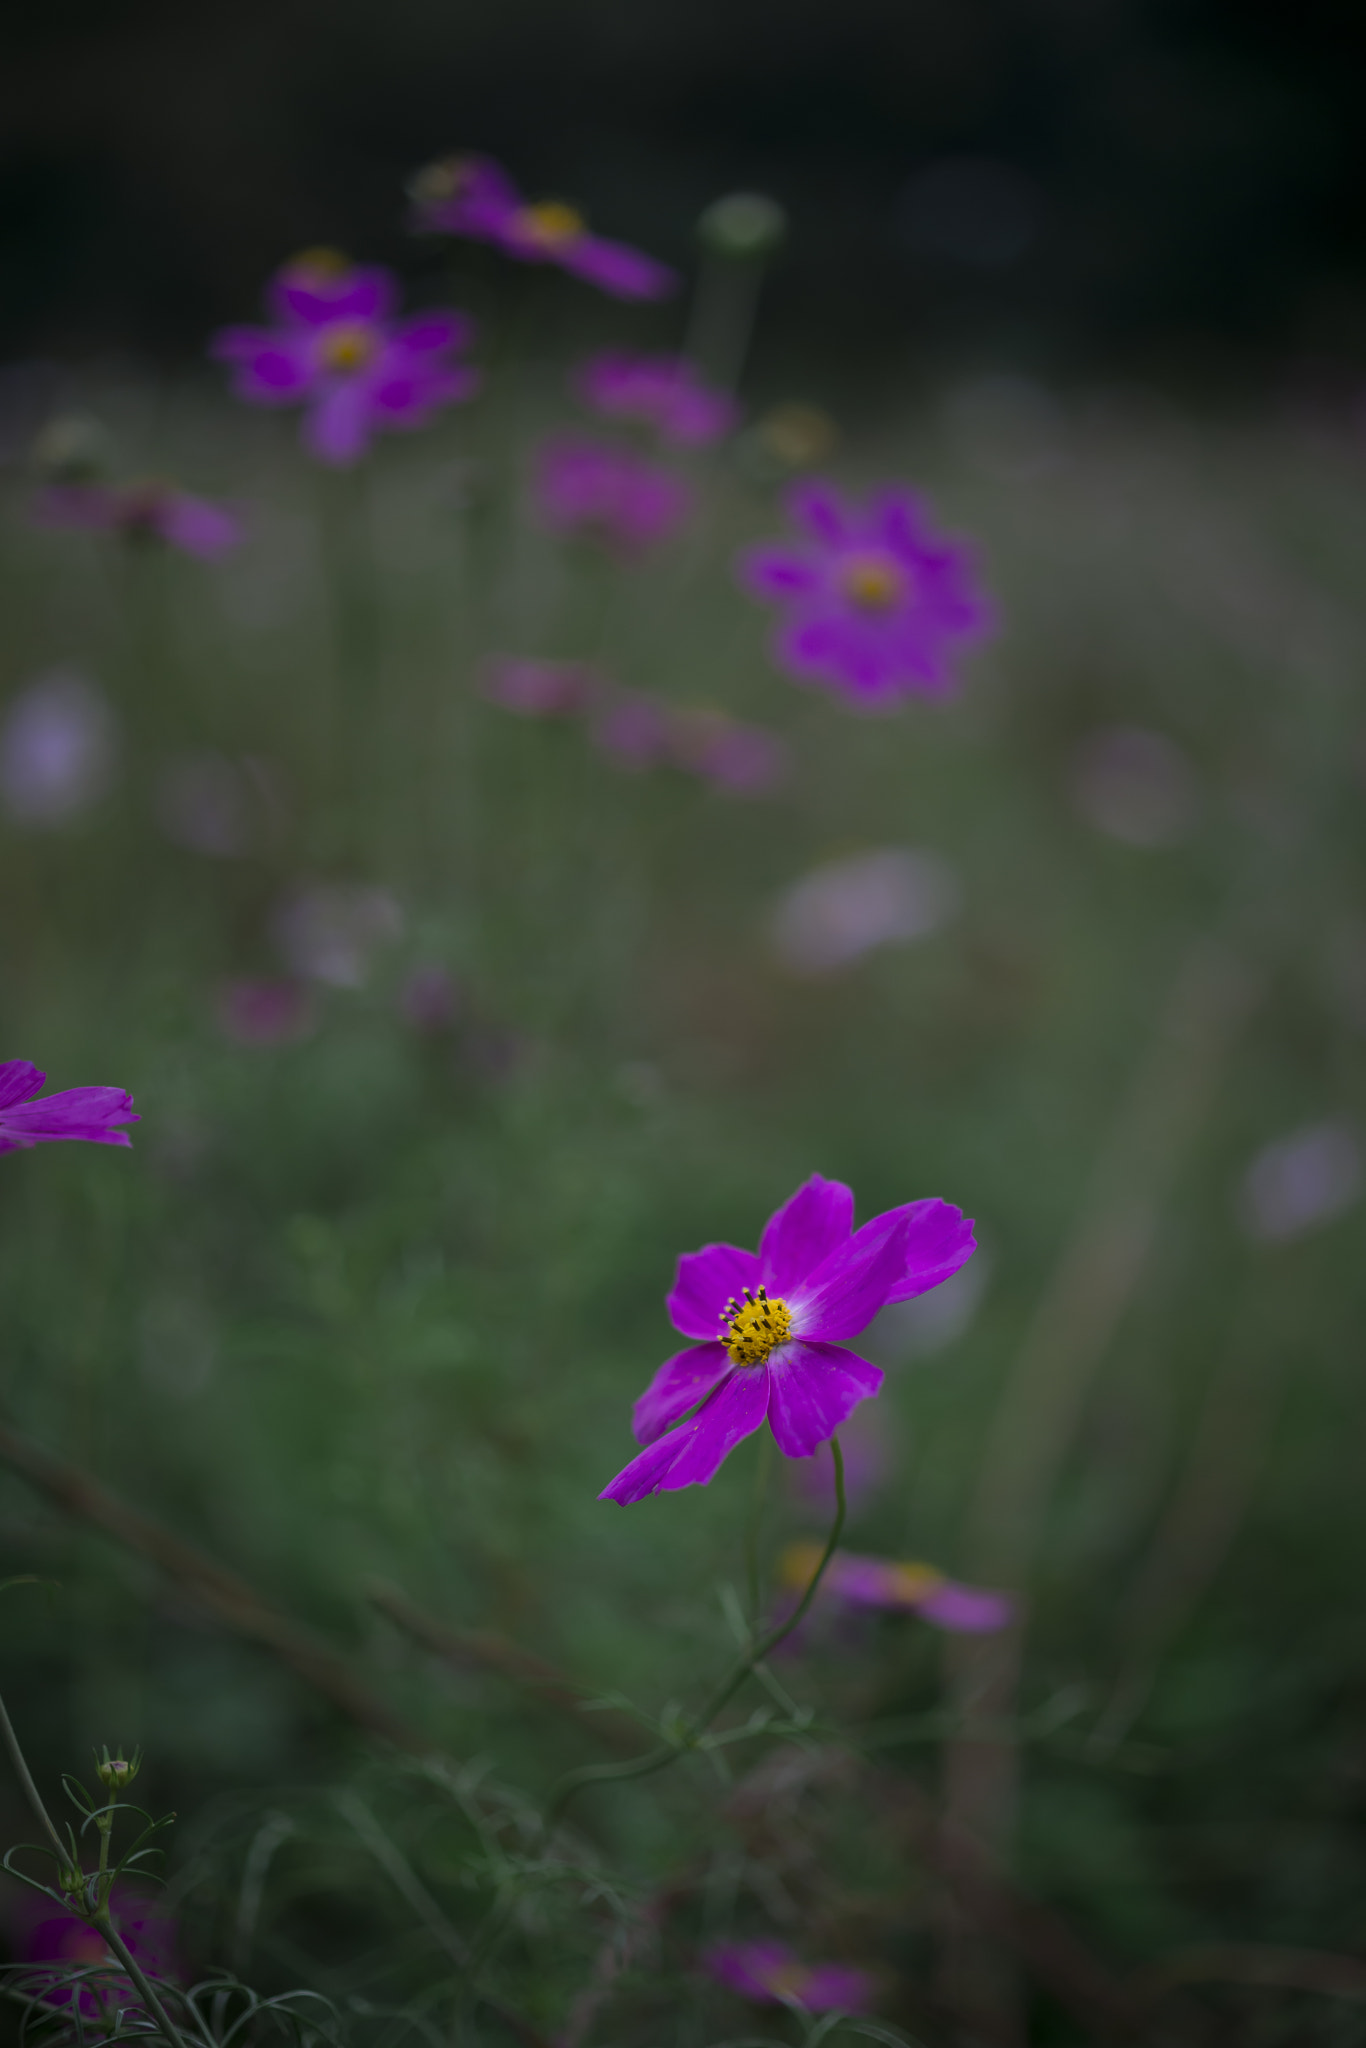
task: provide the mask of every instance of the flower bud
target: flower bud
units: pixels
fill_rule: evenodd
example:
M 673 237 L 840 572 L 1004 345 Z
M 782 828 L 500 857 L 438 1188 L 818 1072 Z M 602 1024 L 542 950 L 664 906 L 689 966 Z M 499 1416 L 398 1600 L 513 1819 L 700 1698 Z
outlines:
M 724 196 L 708 206 L 698 219 L 696 230 L 699 240 L 714 254 L 737 260 L 756 260 L 767 256 L 777 249 L 787 235 L 787 214 L 778 202 L 764 195 L 750 192 L 740 192 Z
M 125 1760 L 120 1746 L 117 1756 L 111 1757 L 106 1744 L 102 1759 L 96 1758 L 96 1774 L 102 1784 L 109 1790 L 121 1790 L 129 1786 L 136 1777 L 140 1768 L 141 1752 L 136 1749 L 131 1760 Z

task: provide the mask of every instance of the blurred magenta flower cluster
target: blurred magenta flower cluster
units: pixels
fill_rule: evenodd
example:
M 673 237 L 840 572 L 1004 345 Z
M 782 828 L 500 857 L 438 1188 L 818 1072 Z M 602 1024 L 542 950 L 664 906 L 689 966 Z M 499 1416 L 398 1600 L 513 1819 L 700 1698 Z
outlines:
M 719 1945 L 706 1953 L 704 1963 L 712 1978 L 754 2003 L 795 2005 L 813 2013 L 841 2010 L 855 2015 L 870 2012 L 875 1994 L 874 1980 L 866 1970 L 833 1962 L 804 1964 L 788 1945 L 768 1939 L 745 1943 Z
M 734 428 L 739 418 L 739 406 L 729 394 L 709 387 L 694 364 L 680 356 L 642 355 L 622 350 L 602 351 L 580 367 L 572 382 L 584 405 L 610 420 L 651 429 L 662 442 L 680 446 L 702 446 L 720 439 Z
M 626 690 L 614 684 L 589 664 L 500 656 L 484 666 L 483 691 L 491 701 L 520 716 L 542 719 L 585 718 L 595 747 L 618 767 L 634 773 L 671 766 L 731 795 L 767 795 L 783 781 L 788 769 L 788 751 L 777 735 L 707 707 L 676 707 L 644 692 Z
M 151 479 L 118 485 L 94 481 L 52 482 L 39 493 L 33 508 L 37 523 L 51 527 L 118 534 L 130 540 L 152 540 L 203 560 L 215 560 L 233 549 L 242 539 L 241 519 L 224 507 L 183 491 L 165 480 Z
M 536 453 L 532 495 L 541 520 L 559 533 L 586 533 L 628 555 L 638 555 L 672 538 L 692 516 L 696 497 L 688 480 L 628 448 L 581 433 L 566 432 L 550 437 Z

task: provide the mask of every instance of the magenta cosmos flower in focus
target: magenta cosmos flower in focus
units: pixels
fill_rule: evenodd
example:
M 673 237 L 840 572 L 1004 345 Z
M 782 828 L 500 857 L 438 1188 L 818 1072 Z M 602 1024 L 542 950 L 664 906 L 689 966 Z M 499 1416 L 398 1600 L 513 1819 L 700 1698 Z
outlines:
M 112 532 L 131 540 L 151 540 L 203 559 L 216 559 L 236 547 L 242 536 L 241 521 L 225 508 L 182 491 L 167 481 L 148 480 L 116 486 L 93 482 L 56 483 L 43 490 L 35 502 L 32 516 L 41 525 L 78 530 Z
M 582 402 L 605 417 L 651 428 L 665 442 L 685 446 L 705 445 L 721 437 L 735 425 L 740 411 L 730 395 L 707 387 L 696 367 L 683 357 L 637 355 L 626 351 L 608 351 L 592 358 L 577 371 L 573 384 Z
M 376 430 L 420 428 L 440 407 L 469 398 L 477 384 L 477 372 L 451 359 L 469 347 L 474 329 L 466 315 L 449 309 L 421 313 L 401 321 L 395 319 L 396 289 L 391 273 L 379 266 L 355 266 L 334 251 L 309 251 L 285 265 L 272 282 L 267 301 L 277 323 L 273 328 L 232 327 L 215 337 L 211 353 L 233 367 L 236 395 L 255 405 L 305 406 L 304 440 L 312 453 L 333 466 L 348 466 L 364 454 Z
M 873 1979 L 866 1971 L 835 1963 L 803 1964 L 785 1944 L 769 1940 L 715 1947 L 703 1958 L 711 1976 L 742 1997 L 764 2004 L 798 2004 L 810 2012 L 838 2010 L 853 2013 L 870 2011 L 874 1993 Z
M 1014 1603 L 1008 1594 L 955 1581 L 930 1565 L 916 1561 L 898 1561 L 837 1550 L 823 1578 L 819 1598 L 835 1597 L 854 1607 L 915 1614 L 943 1630 L 956 1633 L 991 1633 L 1006 1627 L 1014 1616 Z M 781 1558 L 780 1577 L 795 1598 L 805 1592 L 819 1565 L 824 1547 L 806 1542 L 789 1545 Z
M 692 508 L 692 493 L 684 479 L 628 450 L 584 436 L 558 435 L 544 444 L 538 452 L 533 485 L 537 509 L 546 524 L 560 532 L 588 531 L 626 553 L 639 553 L 670 538 L 688 518 Z
M 626 1504 L 657 1492 L 708 1483 L 732 1449 L 768 1421 L 781 1450 L 791 1458 L 809 1457 L 836 1432 L 858 1403 L 880 1391 L 882 1370 L 843 1348 L 843 1341 L 861 1333 L 885 1305 L 924 1293 L 960 1269 L 975 1248 L 971 1222 L 955 1206 L 938 1199 L 920 1200 L 889 1211 L 853 1231 L 854 1200 L 850 1188 L 815 1174 L 769 1219 L 757 1254 L 721 1243 L 681 1257 L 667 1306 L 675 1328 L 696 1342 L 664 1364 L 633 1409 L 633 1433 L 645 1448 L 599 1496 Z
M 37 1102 L 31 1099 L 43 1085 L 47 1076 L 29 1061 L 17 1060 L 0 1063 L 0 1152 L 30 1148 L 38 1143 L 77 1140 L 128 1147 L 132 1141 L 117 1126 L 141 1120 L 133 1111 L 131 1095 L 119 1088 L 92 1086 L 63 1091 Z
M 581 213 L 559 200 L 528 203 L 501 166 L 487 157 L 471 154 L 451 156 L 425 168 L 410 187 L 416 208 L 414 223 L 417 228 L 486 241 L 517 260 L 553 264 L 622 299 L 656 299 L 672 291 L 676 282 L 674 272 L 637 250 L 590 233 Z
M 814 481 L 792 487 L 786 505 L 803 538 L 795 544 L 771 543 L 748 550 L 739 563 L 741 582 L 754 595 L 779 607 L 781 616 L 773 646 L 775 660 L 798 679 L 826 686 L 864 710 L 888 710 L 906 695 L 948 696 L 957 687 L 951 660 L 958 648 L 982 636 L 991 620 L 966 547 L 933 534 L 923 506 L 912 492 L 895 486 L 875 494 L 866 505 L 854 506 L 829 484 Z

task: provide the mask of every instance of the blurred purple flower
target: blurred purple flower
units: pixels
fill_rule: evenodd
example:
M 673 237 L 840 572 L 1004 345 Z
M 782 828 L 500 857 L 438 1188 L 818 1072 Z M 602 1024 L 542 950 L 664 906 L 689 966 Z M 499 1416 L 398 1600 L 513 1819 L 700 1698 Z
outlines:
M 448 969 L 438 965 L 429 965 L 413 969 L 403 984 L 399 997 L 399 1008 L 404 1019 L 414 1031 L 425 1036 L 436 1036 L 449 1031 L 458 1018 L 462 1005 L 461 987 Z
M 1161 733 L 1134 727 L 1114 727 L 1091 734 L 1077 752 L 1073 787 L 1076 804 L 1089 823 L 1109 837 L 1136 848 L 1156 849 L 1174 845 L 1190 835 L 1198 813 L 1198 794 L 1191 764 L 1179 747 Z
M 685 480 L 625 449 L 584 436 L 560 435 L 543 444 L 538 453 L 533 486 L 538 510 L 547 524 L 560 532 L 587 528 L 628 553 L 640 552 L 671 537 L 692 513 L 692 493 Z
M 225 756 L 212 752 L 186 754 L 169 763 L 157 780 L 157 815 L 163 830 L 170 839 L 187 849 L 216 859 L 241 858 L 249 851 L 252 837 L 252 822 L 247 788 L 240 770 Z
M 271 932 L 281 955 L 295 975 L 339 987 L 356 988 L 365 984 L 374 952 L 401 933 L 404 921 L 401 906 L 387 890 L 372 886 L 321 884 L 302 887 L 287 896 L 275 911 Z
M 793 885 L 780 901 L 772 920 L 772 939 L 780 958 L 793 971 L 806 977 L 830 973 L 849 966 L 869 952 L 887 945 L 905 944 L 932 934 L 957 914 L 963 895 L 955 871 L 936 853 L 906 848 L 884 848 L 821 865 Z
M 31 1966 L 58 1966 L 40 1973 L 41 1993 L 47 2003 L 57 2007 L 72 2005 L 83 2018 L 95 2019 L 103 2009 L 133 2006 L 137 1994 L 96 1929 L 73 1913 L 50 1913 L 40 1918 L 35 1910 L 19 1936 L 23 1962 Z M 175 1923 L 148 1898 L 117 1882 L 110 1895 L 111 1918 L 127 1947 L 148 1978 L 161 1982 L 176 1981 Z M 58 1978 L 59 1967 L 100 1970 L 100 1975 L 84 1978 L 78 1986 L 63 1985 Z
M 313 454 L 333 466 L 347 466 L 363 456 L 375 430 L 420 428 L 442 406 L 468 398 L 476 387 L 477 372 L 449 358 L 469 348 L 474 328 L 464 313 L 437 310 L 394 321 L 396 293 L 391 273 L 379 266 L 354 266 L 333 251 L 307 252 L 283 267 L 269 287 L 269 307 L 280 324 L 274 328 L 233 327 L 222 331 L 211 346 L 213 355 L 233 366 L 236 395 L 255 405 L 305 405 L 304 441 Z
M 485 156 L 456 155 L 430 165 L 416 177 L 410 189 L 415 203 L 414 225 L 421 230 L 441 232 L 489 242 L 519 261 L 552 263 L 621 299 L 655 299 L 672 291 L 677 279 L 672 271 L 635 249 L 591 234 L 580 212 L 561 201 L 527 202 L 501 166 Z
M 582 663 L 499 656 L 486 663 L 483 673 L 483 693 L 492 701 L 522 716 L 546 718 L 574 716 L 588 709 L 602 692 L 602 681 L 588 665 Z
M 101 693 L 77 671 L 57 668 L 12 698 L 0 723 L 0 802 L 17 823 L 39 826 L 60 826 L 79 815 L 103 795 L 112 778 L 115 751 L 113 715 Z
M 124 1090 L 112 1087 L 88 1086 L 62 1091 L 38 1101 L 31 1099 L 44 1084 L 47 1076 L 26 1060 L 0 1062 L 0 1152 L 30 1148 L 39 1143 L 75 1140 L 129 1147 L 132 1140 L 117 1126 L 141 1120 L 132 1107 L 133 1098 Z
M 593 737 L 598 748 L 618 766 L 633 772 L 640 772 L 657 765 L 668 757 L 671 741 L 671 724 L 666 709 L 645 693 L 623 691 L 608 700 L 593 722 Z
M 575 374 L 574 387 L 585 404 L 606 417 L 651 427 L 663 441 L 679 445 L 702 445 L 718 439 L 731 430 L 739 418 L 738 404 L 726 393 L 707 387 L 695 365 L 681 357 L 639 355 L 624 351 L 608 351 L 591 358 Z
M 803 1964 L 788 1946 L 773 1940 L 717 1946 L 704 1955 L 705 1967 L 716 1980 L 743 1997 L 762 2004 L 796 2004 L 811 2012 L 841 2010 L 852 2013 L 870 2012 L 876 1989 L 872 1977 L 866 1971 L 836 1963 Z
M 685 709 L 675 714 L 672 723 L 672 754 L 678 765 L 731 794 L 750 796 L 766 795 L 784 779 L 790 763 L 784 742 L 767 730 L 730 719 L 726 714 L 704 709 Z
M 1357 1202 L 1363 1186 L 1363 1157 L 1357 1137 L 1344 1123 L 1327 1121 L 1302 1128 L 1261 1150 L 1246 1173 L 1240 1191 L 1240 1205 L 1245 1226 L 1253 1237 L 1266 1242 L 1286 1242 L 1336 1218 Z
M 216 1011 L 220 1028 L 228 1038 L 243 1046 L 262 1047 L 297 1042 L 312 1034 L 316 1020 L 312 993 L 300 982 L 284 978 L 247 977 L 230 980 L 218 992 Z
M 131 540 L 153 540 L 208 561 L 218 558 L 237 546 L 242 537 L 241 521 L 226 508 L 184 492 L 159 479 L 114 486 L 95 482 L 53 483 L 40 492 L 34 503 L 33 516 L 38 523 L 51 527 L 118 533 Z
M 955 1582 L 925 1563 L 892 1560 L 840 1551 L 831 1560 L 817 1598 L 822 1601 L 834 1597 L 856 1607 L 915 1613 L 947 1632 L 990 1633 L 1006 1627 L 1014 1616 L 1014 1603 L 1008 1594 Z M 794 1599 L 807 1590 L 824 1548 L 818 1543 L 801 1542 L 790 1545 L 781 1556 L 781 1578 Z
M 696 1342 L 663 1364 L 633 1410 L 633 1431 L 645 1449 L 598 1496 L 625 1504 L 658 1492 L 709 1482 L 732 1449 L 768 1421 L 781 1450 L 789 1457 L 809 1457 L 836 1432 L 858 1403 L 878 1392 L 884 1375 L 840 1342 L 861 1332 L 886 1302 L 913 1297 L 938 1284 L 972 1256 L 972 1224 L 951 1204 L 931 1198 L 900 1206 L 853 1230 L 854 1198 L 849 1187 L 814 1174 L 767 1222 L 758 1254 L 717 1243 L 681 1257 L 667 1306 L 675 1328 Z
M 886 711 L 909 693 L 944 698 L 957 688 L 949 659 L 957 643 L 968 643 L 984 634 L 991 620 L 966 548 L 933 535 L 919 499 L 898 486 L 880 491 L 866 507 L 854 507 L 829 484 L 812 481 L 789 489 L 786 506 L 805 537 L 800 545 L 769 543 L 749 550 L 739 561 L 740 582 L 755 596 L 778 605 L 784 613 L 772 647 L 776 662 L 799 680 L 821 683 L 863 710 Z

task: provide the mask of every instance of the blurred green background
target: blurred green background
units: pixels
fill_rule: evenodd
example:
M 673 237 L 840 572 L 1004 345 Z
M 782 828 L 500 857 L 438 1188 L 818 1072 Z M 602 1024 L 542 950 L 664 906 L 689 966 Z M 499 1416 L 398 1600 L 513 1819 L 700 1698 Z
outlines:
M 5 1417 L 193 1543 L 339 1649 L 430 1739 L 540 1796 L 559 1771 L 603 1754 L 593 1730 L 477 1660 L 441 1667 L 374 1610 L 368 1582 L 393 1581 L 443 1624 L 501 1636 L 652 1712 L 697 1695 L 730 1652 L 718 1587 L 742 1581 L 750 1449 L 709 1487 L 618 1511 L 594 1497 L 630 1454 L 629 1405 L 672 1344 L 661 1304 L 678 1253 L 715 1237 L 744 1243 L 811 1170 L 851 1181 L 863 1215 L 932 1192 L 975 1215 L 983 1248 L 945 1312 L 885 1318 L 867 1344 L 889 1378 L 869 1431 L 884 1469 L 855 1503 L 848 1542 L 1025 1592 L 1017 1875 L 1123 1975 L 1205 1944 L 1363 1953 L 1361 1183 L 1366 967 L 1361 445 L 1351 409 L 1360 317 L 1360 133 L 1351 130 L 1341 17 L 1304 10 L 1289 39 L 1267 9 L 810 9 L 433 8 L 124 9 L 7 27 L 0 698 L 77 677 L 102 734 L 87 801 L 60 819 L 0 806 L 4 1055 L 136 1094 L 133 1153 L 55 1146 L 0 1161 Z M 261 1814 L 305 1812 L 277 1921 L 242 1958 L 266 1977 L 410 1989 L 424 1962 L 328 1832 L 327 1788 L 363 1769 L 363 1739 L 268 1652 L 241 1641 L 153 1570 L 0 1470 L 0 1569 L 50 1581 L 4 1594 L 2 1683 L 46 1783 L 101 1741 L 143 1742 L 149 1805 L 178 1808 L 190 1943 L 220 1956 Z M 635 565 L 545 535 L 526 505 L 534 446 L 576 415 L 565 374 L 594 345 L 679 346 L 683 312 L 616 308 L 568 280 L 414 245 L 402 235 L 402 176 L 450 142 L 504 152 L 529 186 L 587 198 L 597 223 L 686 266 L 697 208 L 731 183 L 762 183 L 789 206 L 793 233 L 763 298 L 736 439 L 688 463 L 700 504 L 686 535 Z M 785 451 L 772 408 L 801 402 L 831 423 L 825 467 L 855 489 L 909 479 L 977 550 L 1000 620 L 953 702 L 870 721 L 781 677 L 730 565 L 738 546 L 781 530 Z M 932 1863 L 886 1832 L 892 1807 L 835 1778 L 797 1821 L 818 1875 L 690 1764 L 637 1801 L 603 1797 L 583 1823 L 628 1895 L 706 1865 L 669 1970 L 710 1930 L 784 1918 L 885 1972 L 885 2012 L 936 2042 L 1020 2039 L 1008 1992 L 982 2013 L 954 1992 Z M 341 476 L 310 465 L 291 420 L 234 409 L 199 356 L 215 320 L 253 317 L 265 272 L 301 242 L 396 259 L 419 302 L 456 297 L 480 314 L 485 394 Z M 592 661 L 624 685 L 764 725 L 791 748 L 783 787 L 746 799 L 667 768 L 628 773 L 576 722 L 514 717 L 480 683 L 496 652 Z M 957 1810 L 973 1677 L 960 1645 L 891 1618 L 863 1640 L 812 1646 L 783 1681 L 864 1729 L 882 1770 Z M 123 472 L 168 474 L 243 511 L 245 544 L 219 564 L 33 524 L 33 436 L 71 411 L 100 419 Z M 921 929 L 817 973 L 781 939 L 801 879 L 880 848 L 934 856 Z M 1211 2039 L 1358 2041 L 1361 2007 L 1276 1976 L 1202 1992 Z M 574 1926 L 526 1924 L 507 1979 L 555 2034 L 594 1949 Z M 228 990 L 293 974 L 294 1040 L 244 1043 Z M 387 1777 L 376 1791 L 459 1903 L 467 1879 Z M 1089 2039 L 1053 1988 L 1028 1978 L 1032 2039 Z M 823 1513 L 783 1483 L 767 1544 L 818 1531 Z M 341 969 L 306 961 L 307 902 L 343 924 Z M 663 2039 L 639 1985 L 603 2039 Z M 723 2023 L 689 2007 L 679 2039 L 718 2039 Z

